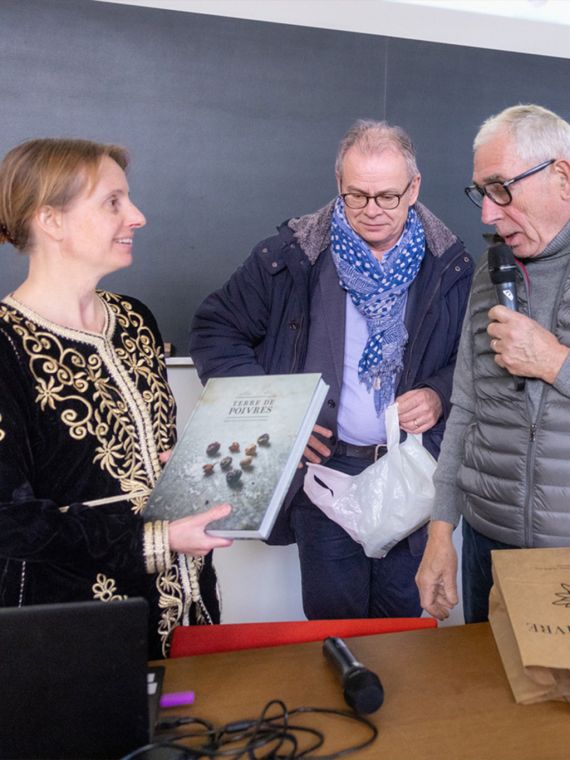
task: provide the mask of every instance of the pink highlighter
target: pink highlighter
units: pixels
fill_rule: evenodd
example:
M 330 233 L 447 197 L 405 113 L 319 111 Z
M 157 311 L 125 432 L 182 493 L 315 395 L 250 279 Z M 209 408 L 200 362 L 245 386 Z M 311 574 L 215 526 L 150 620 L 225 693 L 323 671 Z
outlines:
M 194 704 L 195 696 L 194 691 L 181 691 L 183 692 L 164 693 L 160 699 L 160 707 L 163 708 L 177 707 Z

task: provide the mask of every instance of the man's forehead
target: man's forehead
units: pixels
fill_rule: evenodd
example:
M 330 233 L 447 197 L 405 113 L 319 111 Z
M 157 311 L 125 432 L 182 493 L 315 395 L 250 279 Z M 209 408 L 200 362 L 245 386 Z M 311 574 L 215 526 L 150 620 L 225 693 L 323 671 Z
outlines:
M 348 173 L 364 174 L 385 173 L 391 174 L 396 173 L 407 173 L 406 159 L 400 151 L 391 146 L 375 151 L 363 151 L 354 145 L 345 155 L 342 166 L 342 173 L 346 175 Z
M 365 161 L 382 159 L 399 158 L 405 159 L 403 152 L 398 146 L 390 142 L 377 145 L 354 144 L 347 150 L 344 157 L 354 160 L 361 160 Z
M 512 140 L 503 135 L 498 135 L 480 146 L 474 153 L 473 178 L 476 182 L 481 183 L 497 180 L 503 181 L 511 178 L 521 171 L 521 160 L 518 156 Z

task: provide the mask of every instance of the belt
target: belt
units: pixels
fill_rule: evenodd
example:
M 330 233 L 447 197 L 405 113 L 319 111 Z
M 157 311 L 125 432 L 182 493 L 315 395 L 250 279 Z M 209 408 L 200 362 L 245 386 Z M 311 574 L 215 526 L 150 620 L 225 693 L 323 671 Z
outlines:
M 373 462 L 385 455 L 387 452 L 387 447 L 384 445 L 355 445 L 339 440 L 336 444 L 334 452 L 334 455 L 346 456 L 351 457 L 368 460 Z

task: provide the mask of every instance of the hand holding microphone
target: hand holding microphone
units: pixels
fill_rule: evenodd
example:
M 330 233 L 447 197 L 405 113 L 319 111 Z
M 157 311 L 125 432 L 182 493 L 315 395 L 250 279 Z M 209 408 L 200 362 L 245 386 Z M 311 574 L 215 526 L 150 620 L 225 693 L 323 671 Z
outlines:
M 488 266 L 491 282 L 495 285 L 498 301 L 502 305 L 514 311 L 518 311 L 518 305 L 516 283 L 516 277 L 517 267 L 514 256 L 510 247 L 503 243 L 497 243 L 489 248 L 488 253 Z
M 511 248 L 504 243 L 497 243 L 488 249 L 488 268 L 491 281 L 495 286 L 498 302 L 512 311 L 518 312 L 518 304 L 516 284 L 516 276 L 517 266 Z M 519 377 L 513 376 L 516 391 L 524 390 L 525 380 Z M 490 343 L 493 349 L 493 341 L 498 340 L 494 337 Z
M 554 383 L 562 366 L 568 358 L 570 349 L 559 341 L 554 334 L 529 317 L 518 312 L 518 302 L 516 290 L 516 275 L 517 265 L 510 248 L 503 243 L 497 243 L 488 249 L 488 265 L 491 282 L 495 285 L 498 302 L 508 310 L 508 313 L 494 306 L 490 311 L 491 322 L 487 329 L 491 339 L 491 349 L 497 353 L 496 362 L 513 375 L 516 390 L 524 390 L 525 380 L 519 376 L 540 379 L 550 384 Z

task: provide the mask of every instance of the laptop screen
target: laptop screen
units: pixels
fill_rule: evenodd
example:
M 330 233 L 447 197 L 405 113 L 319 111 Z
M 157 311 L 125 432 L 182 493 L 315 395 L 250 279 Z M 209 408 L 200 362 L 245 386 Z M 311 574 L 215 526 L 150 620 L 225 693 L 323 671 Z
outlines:
M 147 694 L 147 641 L 148 607 L 143 598 L 109 602 L 83 602 L 0 609 L 0 759 L 41 758 L 118 758 L 149 741 L 149 704 Z

